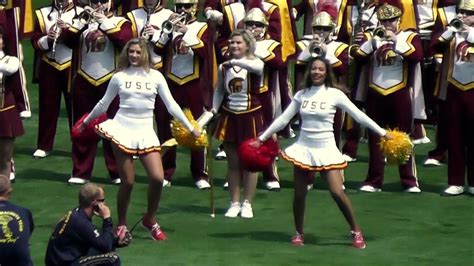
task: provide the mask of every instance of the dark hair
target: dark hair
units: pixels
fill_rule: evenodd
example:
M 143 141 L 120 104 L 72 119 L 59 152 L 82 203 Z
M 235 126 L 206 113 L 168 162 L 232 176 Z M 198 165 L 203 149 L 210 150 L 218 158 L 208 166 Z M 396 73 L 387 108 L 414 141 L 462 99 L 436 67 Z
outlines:
M 330 61 L 322 57 L 313 57 L 307 64 L 307 65 L 303 78 L 303 80 L 299 86 L 298 90 L 309 88 L 314 85 L 313 84 L 311 77 L 311 69 L 314 63 L 314 62 L 319 61 L 323 62 L 326 68 L 326 75 L 324 83 L 326 87 L 331 87 L 339 89 L 341 89 L 340 85 L 338 84 L 337 79 L 334 73 Z

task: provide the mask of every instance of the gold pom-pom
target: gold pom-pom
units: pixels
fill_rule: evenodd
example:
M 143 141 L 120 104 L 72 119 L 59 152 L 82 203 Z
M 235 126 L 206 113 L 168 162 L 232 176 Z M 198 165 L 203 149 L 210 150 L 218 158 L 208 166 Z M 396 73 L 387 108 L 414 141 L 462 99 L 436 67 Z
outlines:
M 207 135 L 205 131 L 203 131 L 199 138 L 195 138 L 192 132 L 188 131 L 175 117 L 171 122 L 171 126 L 172 134 L 178 143 L 178 144 L 182 145 L 191 149 L 201 149 L 208 146 L 208 140 Z M 194 127 L 198 126 L 196 121 L 195 121 L 191 112 L 189 109 L 184 109 L 183 111 L 185 115 Z
M 400 131 L 396 129 L 388 129 L 387 134 L 391 138 L 382 138 L 379 144 L 381 151 L 386 158 L 388 163 L 392 164 L 396 164 L 400 165 L 405 163 L 409 158 L 412 154 L 414 145 L 411 141 L 409 136 L 404 132 Z

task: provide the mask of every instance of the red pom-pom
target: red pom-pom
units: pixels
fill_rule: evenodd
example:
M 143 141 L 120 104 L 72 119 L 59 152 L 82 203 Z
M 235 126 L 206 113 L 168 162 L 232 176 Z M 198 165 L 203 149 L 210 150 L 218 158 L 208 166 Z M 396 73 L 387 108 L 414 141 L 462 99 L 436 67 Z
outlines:
M 324 12 L 328 13 L 334 21 L 335 20 L 336 20 L 338 16 L 338 10 L 336 6 L 336 4 L 334 0 L 327 0 L 325 1 L 319 1 L 316 8 L 317 12 L 317 13 Z
M 86 113 L 76 122 L 72 128 L 71 133 L 71 137 L 73 140 L 82 141 L 98 141 L 100 137 L 96 134 L 95 130 L 95 126 L 99 124 L 108 119 L 107 115 L 104 113 L 99 116 L 93 120 L 89 123 L 87 125 L 81 133 L 78 129 L 85 119 L 89 114 L 90 113 Z
M 278 155 L 279 150 L 279 146 L 277 142 L 272 139 L 266 141 L 261 145 L 257 148 L 250 144 L 258 139 L 253 138 L 245 141 L 240 144 L 238 152 L 240 161 L 243 168 L 248 171 L 255 172 L 262 171 L 272 164 L 275 159 Z

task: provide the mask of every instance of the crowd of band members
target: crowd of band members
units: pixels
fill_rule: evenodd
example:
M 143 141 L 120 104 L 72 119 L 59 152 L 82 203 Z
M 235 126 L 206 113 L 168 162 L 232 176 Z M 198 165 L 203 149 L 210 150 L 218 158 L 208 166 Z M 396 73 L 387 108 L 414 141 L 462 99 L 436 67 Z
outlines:
M 30 23 L 25 23 L 26 1 L 18 1 L 20 7 L 15 9 L 10 0 L 2 10 L 0 24 L 6 30 L 3 36 L 7 39 L 5 54 L 22 59 L 18 38 L 30 37 L 35 51 L 34 81 L 39 85 L 39 120 L 37 145 L 34 157 L 44 158 L 52 152 L 62 94 L 65 99 L 69 128 L 92 108 L 103 96 L 116 65 L 116 56 L 128 40 L 137 37 L 148 38 L 154 66 L 166 76 L 173 96 L 182 108 L 189 108 L 196 118 L 212 107 L 212 97 L 217 75 L 217 65 L 228 60 L 228 42 L 230 34 L 237 28 L 247 28 L 257 40 L 256 56 L 265 62 L 265 77 L 260 84 L 261 92 L 266 91 L 264 117 L 268 125 L 291 101 L 293 89 L 291 84 L 299 84 L 301 80 L 300 70 L 312 55 L 315 45 L 323 50 L 323 56 L 330 61 L 338 76 L 338 82 L 345 86 L 353 101 L 378 123 L 387 127 L 396 127 L 412 135 L 415 143 L 427 142 L 422 123 L 427 122 L 437 124 L 436 149 L 429 152 L 425 165 L 440 165 L 443 161 L 448 163 L 448 187 L 442 194 L 455 195 L 463 193 L 467 168 L 468 193 L 474 193 L 474 146 L 470 137 L 473 133 L 472 89 L 474 84 L 472 19 L 474 10 L 472 1 L 466 0 L 410 1 L 406 0 L 380 1 L 363 1 L 343 0 L 331 1 L 303 0 L 293 7 L 292 2 L 283 0 L 254 1 L 209 0 L 201 2 L 190 0 L 175 0 L 170 10 L 166 2 L 154 0 L 132 1 L 93 0 L 89 1 L 53 0 L 50 5 L 37 9 L 34 13 L 34 30 L 29 34 L 23 34 Z M 73 167 L 69 183 L 84 183 L 91 179 L 97 144 L 72 140 Z M 2 117 L 14 116 L 8 107 L 14 105 L 23 118 L 30 115 L 25 86 L 25 76 L 20 65 L 19 71 L 7 78 L 9 84 L 3 92 L 8 100 L 0 108 Z M 361 133 L 359 126 L 341 112 L 335 118 L 335 138 L 349 162 L 356 160 L 358 143 Z M 361 190 L 371 192 L 382 191 L 384 160 L 377 146 L 378 136 L 369 133 L 369 171 Z M 209 188 L 205 151 L 191 151 L 190 171 L 198 188 Z M 159 138 L 162 143 L 171 138 L 169 125 L 170 117 L 158 99 L 155 111 Z M 400 166 L 401 185 L 405 189 L 419 186 L 414 158 L 410 158 L 407 164 Z M 120 183 L 117 167 L 108 142 L 103 140 L 105 162 L 113 183 Z M 165 184 L 169 185 L 176 168 L 176 147 L 164 155 Z M 14 138 L 23 135 L 23 127 L 17 126 L 18 130 L 1 134 L 3 146 L 12 151 Z M 379 21 L 377 11 L 384 2 L 401 10 Z M 279 188 L 276 166 L 264 172 L 266 183 L 276 183 L 275 188 Z M 2 158 L 0 169 L 6 174 L 12 173 L 13 164 L 10 151 L 8 161 Z M 456 17 L 461 19 L 463 28 L 457 33 L 450 24 Z M 303 20 L 303 34 L 298 38 L 294 20 Z M 114 102 L 106 113 L 111 117 L 117 112 L 118 102 Z M 19 22 L 20 28 L 8 27 L 13 15 Z M 164 21 L 173 22 L 170 31 L 163 32 Z M 294 80 L 290 82 L 289 67 L 295 64 Z M 285 137 L 291 136 L 291 128 L 287 128 L 279 134 Z M 373 36 L 384 25 L 383 36 Z M 340 135 L 344 128 L 345 141 L 340 143 Z M 252 13 L 255 7 L 263 12 L 256 15 Z M 205 19 L 198 19 L 200 10 Z

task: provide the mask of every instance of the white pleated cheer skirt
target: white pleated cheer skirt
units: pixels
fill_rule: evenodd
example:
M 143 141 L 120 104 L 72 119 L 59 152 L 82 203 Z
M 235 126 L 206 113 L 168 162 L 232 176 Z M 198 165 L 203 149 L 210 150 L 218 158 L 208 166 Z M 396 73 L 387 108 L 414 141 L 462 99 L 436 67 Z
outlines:
M 320 139 L 310 138 L 301 134 L 296 142 L 285 149 L 281 154 L 284 159 L 305 170 L 320 171 L 336 169 L 342 169 L 346 168 L 348 164 L 344 159 L 335 142 L 334 136 Z
M 160 151 L 160 143 L 153 127 L 153 117 L 139 118 L 126 116 L 120 113 L 120 110 L 113 119 L 109 119 L 97 125 L 96 126 L 96 130 L 99 135 L 115 143 L 120 149 L 126 153 L 134 155 L 148 153 L 154 151 Z

